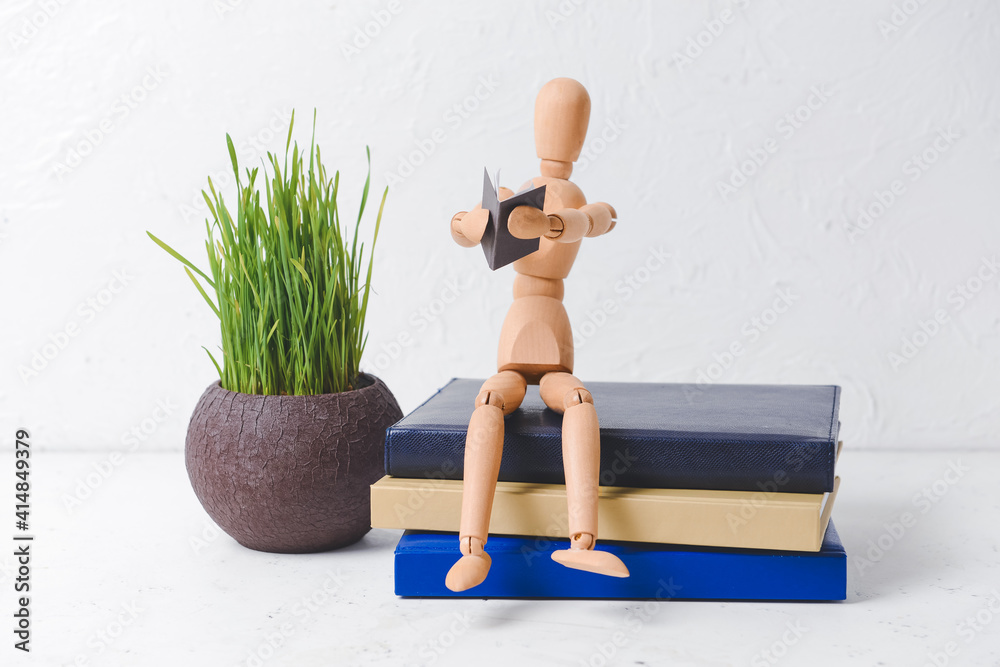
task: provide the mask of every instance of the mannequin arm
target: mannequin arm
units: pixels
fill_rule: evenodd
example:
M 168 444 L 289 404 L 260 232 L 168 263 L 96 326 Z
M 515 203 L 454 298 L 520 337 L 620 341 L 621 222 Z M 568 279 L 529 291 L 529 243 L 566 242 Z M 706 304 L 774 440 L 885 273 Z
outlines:
M 594 237 L 602 235 L 609 232 L 616 226 L 617 220 L 617 214 L 615 210 L 611 205 L 604 202 L 597 202 L 597 203 L 585 205 L 580 210 L 585 213 L 590 219 L 590 226 L 585 236 L 590 237 Z
M 511 214 L 507 224 L 512 235 L 518 238 L 537 238 L 543 236 L 558 242 L 569 243 L 576 242 L 585 236 L 595 237 L 610 231 L 616 224 L 616 211 L 609 205 L 602 202 L 583 206 L 579 209 L 565 208 L 546 215 L 537 209 L 526 206 L 517 207 Z

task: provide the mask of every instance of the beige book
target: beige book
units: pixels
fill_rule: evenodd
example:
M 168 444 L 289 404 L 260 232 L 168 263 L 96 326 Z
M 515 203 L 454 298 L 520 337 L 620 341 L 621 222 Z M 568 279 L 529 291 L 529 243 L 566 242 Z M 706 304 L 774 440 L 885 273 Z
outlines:
M 837 476 L 832 493 L 820 494 L 703 490 L 655 489 L 599 486 L 598 512 L 599 539 L 720 547 L 819 552 L 840 482 Z M 459 527 L 462 493 L 462 480 L 396 478 L 385 476 L 371 487 L 371 526 L 377 528 L 404 529 L 457 532 Z M 490 533 L 558 538 L 567 538 L 567 512 L 565 487 L 561 485 L 517 482 L 498 482 L 491 516 Z

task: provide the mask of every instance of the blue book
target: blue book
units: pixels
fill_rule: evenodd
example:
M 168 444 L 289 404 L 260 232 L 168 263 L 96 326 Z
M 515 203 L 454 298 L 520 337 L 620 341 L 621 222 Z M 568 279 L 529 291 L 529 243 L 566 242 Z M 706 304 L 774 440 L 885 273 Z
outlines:
M 485 583 L 461 593 L 451 592 L 444 584 L 446 574 L 459 556 L 457 534 L 405 531 L 395 550 L 395 595 L 407 597 L 508 598 L 655 599 L 832 601 L 846 599 L 847 554 L 831 521 L 820 552 L 764 551 L 600 541 L 597 548 L 617 554 L 631 571 L 628 578 L 615 578 L 569 569 L 551 560 L 552 551 L 568 548 L 568 541 L 529 537 L 490 536 L 486 548 L 493 562 Z
M 840 387 L 834 386 L 799 385 L 716 385 L 586 382 L 593 396 L 601 427 L 601 485 L 646 488 L 697 489 L 819 494 L 832 491 L 838 444 Z M 482 380 L 455 379 L 387 431 L 385 447 L 385 473 L 393 477 L 462 479 L 465 435 Z M 530 387 L 520 408 L 506 418 L 500 481 L 564 484 L 561 450 L 561 415 L 545 407 L 535 387 Z

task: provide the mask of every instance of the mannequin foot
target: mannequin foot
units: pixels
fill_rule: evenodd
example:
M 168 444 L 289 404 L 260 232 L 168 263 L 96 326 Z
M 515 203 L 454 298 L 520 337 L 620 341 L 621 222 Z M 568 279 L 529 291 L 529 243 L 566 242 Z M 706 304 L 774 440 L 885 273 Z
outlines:
M 461 549 L 463 555 L 451 568 L 447 574 L 445 583 L 447 588 L 454 592 L 461 592 L 481 584 L 487 576 L 491 566 L 491 558 L 483 549 L 483 542 L 477 538 L 471 537 L 462 538 Z
M 571 539 L 572 548 L 552 552 L 552 559 L 557 562 L 567 567 L 612 577 L 624 578 L 629 577 L 629 571 L 622 561 L 615 555 L 604 551 L 596 551 L 593 547 L 595 542 L 592 535 L 581 533 Z

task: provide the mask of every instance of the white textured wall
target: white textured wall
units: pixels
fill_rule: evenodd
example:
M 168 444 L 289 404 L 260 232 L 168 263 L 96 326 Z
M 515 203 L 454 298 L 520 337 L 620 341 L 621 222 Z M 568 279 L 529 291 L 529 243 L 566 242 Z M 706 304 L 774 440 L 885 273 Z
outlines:
M 318 138 L 330 163 L 340 167 L 351 208 L 363 183 L 364 145 L 372 145 L 378 186 L 394 175 L 377 259 L 367 364 L 388 382 L 407 411 L 451 376 L 485 376 L 493 370 L 497 333 L 510 298 L 511 270 L 490 274 L 479 251 L 458 248 L 447 235 L 450 215 L 478 201 L 483 166 L 502 168 L 504 183 L 515 186 L 538 172 L 531 129 L 534 94 L 552 76 L 575 76 L 590 89 L 593 101 L 588 163 L 573 178 L 590 198 L 614 203 L 621 221 L 611 236 L 586 241 L 567 285 L 567 307 L 580 334 L 577 374 L 591 380 L 695 381 L 704 372 L 727 382 L 837 383 L 843 385 L 844 436 L 855 447 L 996 446 L 1000 427 L 997 255 L 1000 250 L 1000 7 L 988 1 L 850 0 L 846 2 L 424 2 L 39 2 L 5 2 L 0 9 L 0 339 L 0 427 L 26 426 L 49 448 L 178 449 L 194 402 L 215 374 L 200 345 L 217 345 L 217 324 L 178 266 L 144 236 L 147 229 L 200 259 L 205 209 L 197 203 L 206 175 L 226 172 L 225 132 L 231 132 L 244 159 L 281 147 L 286 112 L 297 107 L 303 141 L 313 107 L 319 110 Z M 25 381 L 19 372 L 41 350 L 54 357 Z M 741 182 L 732 172 L 753 154 L 763 163 Z M 891 361 L 915 335 L 920 346 L 911 361 Z M 774 319 L 768 310 L 782 293 L 792 304 Z M 736 342 L 743 353 L 728 363 L 724 353 Z M 351 44 L 366 26 L 376 36 Z

